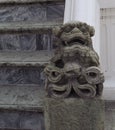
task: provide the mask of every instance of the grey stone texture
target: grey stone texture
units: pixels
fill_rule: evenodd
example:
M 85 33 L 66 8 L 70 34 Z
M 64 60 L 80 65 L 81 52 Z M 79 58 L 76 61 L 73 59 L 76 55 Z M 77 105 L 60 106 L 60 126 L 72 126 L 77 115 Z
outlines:
M 32 33 L 36 32 L 40 34 L 45 33 L 50 33 L 52 32 L 52 28 L 54 28 L 54 27 L 62 25 L 62 22 L 52 22 L 38 23 L 29 23 L 20 22 L 16 23 L 1 23 L 0 26 L 0 34 L 7 34 L 11 33 L 9 34 L 24 33 Z
M 64 4 L 62 3 L 55 4 L 57 3 L 51 4 L 41 4 L 37 3 L 39 4 L 29 4 L 25 5 L 27 4 L 15 5 L 1 5 L 0 8 L 0 22 L 32 22 L 30 23 L 35 22 L 40 22 L 40 23 L 48 21 L 55 21 L 59 20 L 57 21 L 63 20 L 64 12 Z
M 40 69 L 40 67 L 36 68 L 38 67 L 31 68 L 33 67 L 25 67 L 27 68 L 23 67 L 0 67 L 0 85 L 3 85 L 16 84 L 14 85 L 19 84 L 36 84 L 39 86 L 37 87 L 44 86 L 44 81 L 43 70 L 42 66 Z
M 45 100 L 45 120 L 46 130 L 104 130 L 104 104 L 103 100 L 99 99 L 78 99 L 74 98 L 58 99 L 59 100 L 55 99 L 47 98 Z
M 63 2 L 66 0 L 0 0 L 0 4 L 25 4 L 26 2 L 26 4 L 30 3 L 34 3 L 45 2 L 60 2 L 58 1 Z
M 42 34 L 32 33 L 30 34 L 24 33 L 20 34 L 6 34 L 2 35 L 1 33 L 0 38 L 0 50 L 6 51 L 10 50 L 13 51 L 11 50 L 22 51 L 31 51 L 46 50 L 51 50 L 52 48 L 53 35 L 49 33 L 50 34 Z
M 70 22 L 65 24 L 60 27 L 54 29 L 54 34 L 58 40 L 59 41 L 52 43 L 57 46 L 56 47 L 54 55 L 51 59 L 49 64 L 45 67 L 44 71 L 46 75 L 46 83 L 45 83 L 47 94 L 49 97 L 56 98 L 65 98 L 70 96 L 74 96 L 84 98 L 91 98 L 98 97 L 102 95 L 103 88 L 104 76 L 100 69 L 99 57 L 97 53 L 94 51 L 92 43 L 92 38 L 90 37 L 94 36 L 94 32 L 95 32 L 93 27 L 82 22 L 73 22 L 75 23 Z M 75 95 L 73 95 L 74 91 Z
M 21 6 L 22 5 L 18 6 L 20 5 L 10 6 L 1 6 L 0 11 L 0 22 L 14 22 L 12 21 L 16 22 L 19 21 L 17 22 L 22 21 L 34 21 L 32 22 L 36 21 L 40 22 L 41 20 L 41 22 L 46 21 L 46 8 L 45 8 L 38 4 L 34 4 L 36 5 L 31 5 L 25 6 L 27 5 L 23 6 L 25 5 Z
M 64 11 L 64 0 L 0 0 L 0 130 L 45 130 L 44 119 L 43 110 L 44 112 L 44 97 L 45 99 L 44 82 L 45 78 L 43 72 L 43 68 L 48 62 L 51 54 L 52 48 L 52 41 L 54 37 L 52 34 L 52 28 L 56 26 L 61 25 L 63 21 Z
M 24 66 L 28 67 L 31 66 L 41 67 L 46 65 L 51 57 L 52 53 L 49 51 L 30 51 L 32 52 L 28 51 L 1 51 L 0 54 L 0 66 Z
M 7 130 L 14 130 L 12 129 L 18 130 L 16 129 L 21 130 L 45 130 L 44 125 L 43 113 L 28 111 L 14 111 L 0 110 L 0 126 L 2 129 L 2 130 L 6 129 Z
M 36 85 L 37 86 L 33 85 L 4 85 L 6 86 L 1 85 L 0 90 L 0 109 L 7 109 L 11 110 L 14 109 L 19 111 L 20 110 L 26 110 L 24 111 L 30 110 L 43 112 L 44 101 L 45 93 L 43 90 L 43 88 L 41 88 Z M 0 126 L 1 128 L 1 124 Z
M 48 5 L 47 10 L 47 20 L 50 21 L 62 21 L 64 16 L 64 4 L 54 4 L 56 5 L 51 6 L 53 5 Z
M 115 130 L 115 100 L 108 100 L 107 102 L 106 100 L 105 107 L 106 105 L 105 110 L 106 114 L 105 115 L 105 129 L 103 130 Z

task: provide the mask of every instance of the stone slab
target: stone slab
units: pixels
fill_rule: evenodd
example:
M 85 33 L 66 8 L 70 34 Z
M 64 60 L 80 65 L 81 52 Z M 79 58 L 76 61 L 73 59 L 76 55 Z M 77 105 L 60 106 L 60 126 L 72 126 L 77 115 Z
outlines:
M 52 29 L 57 26 L 61 26 L 62 24 L 62 22 L 51 22 L 37 23 L 30 23 L 19 22 L 15 23 L 0 23 L 0 33 L 4 34 L 2 33 L 8 33 L 6 34 L 11 33 L 23 33 L 21 32 L 26 33 L 31 33 L 35 32 L 40 33 L 47 33 L 52 32 Z
M 16 51 L 18 52 L 14 51 L 1 51 L 0 54 L 0 66 L 38 66 L 36 67 L 40 66 L 44 66 L 48 63 L 50 58 L 51 58 L 52 53 L 48 51 L 40 51 L 32 52 L 34 51 L 30 52 L 24 52 Z
M 24 110 L 29 111 L 27 110 L 36 111 L 43 112 L 44 101 L 45 93 L 44 88 L 41 88 L 36 85 L 37 86 L 33 85 L 35 86 L 29 85 L 9 85 L 5 86 L 1 85 L 0 88 L 0 109 L 13 110 Z
M 104 130 L 104 104 L 103 100 L 97 99 L 77 99 L 73 98 L 61 99 L 56 99 L 46 98 L 45 101 L 45 120 L 46 130 Z
M 45 77 L 43 73 L 43 67 L 0 67 L 0 85 L 27 85 L 25 84 L 33 85 L 37 85 L 38 87 L 43 86 L 44 86 Z
M 33 3 L 46 2 L 60 2 L 60 1 L 64 2 L 66 0 L 0 0 L 0 4 L 18 4 L 29 3 Z
M 49 52 L 52 48 L 52 44 L 54 37 L 52 34 L 41 34 L 31 33 L 33 34 L 29 33 L 23 33 L 21 34 L 0 34 L 0 50 L 5 51 L 14 51 L 12 50 L 21 51 L 32 51 L 45 50 L 49 50 Z
M 43 113 L 42 113 L 35 111 L 36 112 L 32 111 L 16 111 L 0 110 L 0 130 L 45 130 L 44 125 L 44 118 Z
M 56 3 L 52 3 L 48 4 L 49 3 L 41 4 L 25 4 L 17 5 L 19 4 L 13 5 L 0 5 L 0 23 L 4 22 L 8 23 L 6 22 L 14 22 L 12 23 L 19 22 L 31 22 L 38 23 L 38 22 L 40 23 L 50 21 L 48 22 L 56 21 L 54 22 L 60 21 L 62 22 L 63 21 L 64 13 L 64 3 L 62 2 L 59 3 L 55 2 Z

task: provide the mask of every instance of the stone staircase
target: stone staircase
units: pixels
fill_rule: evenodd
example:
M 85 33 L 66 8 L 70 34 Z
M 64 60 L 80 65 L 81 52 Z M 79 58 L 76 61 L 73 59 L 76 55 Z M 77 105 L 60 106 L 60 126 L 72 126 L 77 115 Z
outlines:
M 54 38 L 52 34 L 52 28 L 61 25 L 63 22 L 64 10 L 64 6 L 65 0 L 0 0 L 0 130 L 14 130 L 12 129 L 19 130 L 45 130 L 44 123 L 43 111 L 44 94 L 45 96 L 44 85 L 44 81 L 43 68 L 48 62 L 52 54 L 52 42 Z
M 0 130 L 45 130 L 44 121 L 43 111 L 45 93 L 44 88 L 44 81 L 43 68 L 48 62 L 52 54 L 52 42 L 55 37 L 52 34 L 52 28 L 61 25 L 63 22 L 64 10 L 64 6 L 65 0 L 0 0 Z M 105 107 L 106 112 L 105 121 L 105 130 L 115 130 L 115 104 L 114 100 L 105 100 L 106 109 Z

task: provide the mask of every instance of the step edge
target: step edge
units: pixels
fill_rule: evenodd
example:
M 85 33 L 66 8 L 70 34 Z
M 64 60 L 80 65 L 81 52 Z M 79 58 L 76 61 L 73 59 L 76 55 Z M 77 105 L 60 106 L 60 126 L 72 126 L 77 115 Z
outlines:
M 28 23 L 24 22 L 26 23 L 22 22 L 18 22 L 14 23 L 13 22 L 11 23 L 0 23 L 0 33 L 4 34 L 2 33 L 8 33 L 6 34 L 11 33 L 26 33 L 24 32 L 29 33 L 37 33 L 35 32 L 40 33 L 44 33 L 49 32 L 47 33 L 52 33 L 52 29 L 56 27 L 58 27 L 62 25 L 62 22 L 57 22 L 59 23 L 53 22 L 38 23 Z
M 0 4 L 25 4 L 28 3 L 26 4 L 38 3 L 51 2 L 65 2 L 65 0 L 0 0 Z
M 13 66 L 11 67 L 16 66 L 24 66 L 28 67 L 33 66 L 39 67 L 37 66 L 46 66 L 49 62 L 53 54 L 53 52 L 45 51 L 28 52 L 22 52 L 18 51 L 20 52 L 12 51 L 14 52 L 10 51 L 2 51 L 4 52 L 0 52 L 0 66 Z

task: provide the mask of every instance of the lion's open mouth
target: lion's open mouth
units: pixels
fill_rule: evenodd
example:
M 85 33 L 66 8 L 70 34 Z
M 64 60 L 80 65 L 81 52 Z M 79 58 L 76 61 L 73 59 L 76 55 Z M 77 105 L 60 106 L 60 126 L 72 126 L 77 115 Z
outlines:
M 75 38 L 71 39 L 68 43 L 68 45 L 71 45 L 69 46 L 73 45 L 77 45 L 77 44 L 81 45 L 85 45 L 85 40 L 81 38 Z

